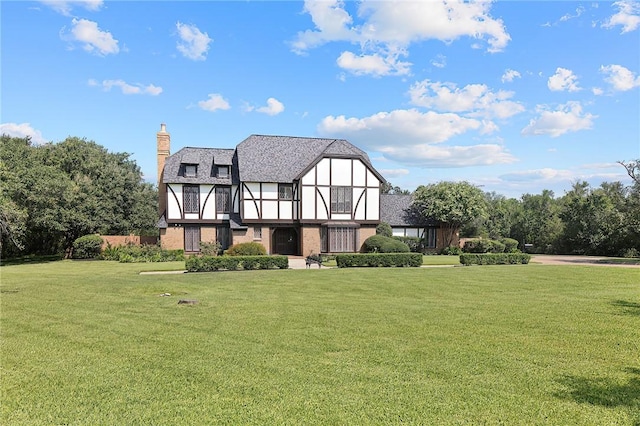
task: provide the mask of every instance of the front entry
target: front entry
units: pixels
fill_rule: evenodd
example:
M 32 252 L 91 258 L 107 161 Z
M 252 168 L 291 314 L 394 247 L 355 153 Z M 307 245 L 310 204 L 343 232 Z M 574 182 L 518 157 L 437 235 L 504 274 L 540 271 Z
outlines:
M 289 255 L 294 255 L 298 254 L 298 231 L 294 228 L 277 228 L 273 231 L 272 238 L 272 251 L 274 254 Z

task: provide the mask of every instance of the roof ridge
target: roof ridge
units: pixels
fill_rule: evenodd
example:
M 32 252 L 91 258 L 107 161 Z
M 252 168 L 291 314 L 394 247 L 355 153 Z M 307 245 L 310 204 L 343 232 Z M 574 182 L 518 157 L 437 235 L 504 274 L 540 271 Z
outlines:
M 303 136 L 278 135 L 257 134 L 253 134 L 249 137 L 253 136 L 264 137 L 286 138 L 297 139 L 306 139 L 332 141 L 331 143 L 335 142 L 339 140 L 344 141 L 346 141 L 346 139 L 342 139 L 328 138 L 323 137 Z

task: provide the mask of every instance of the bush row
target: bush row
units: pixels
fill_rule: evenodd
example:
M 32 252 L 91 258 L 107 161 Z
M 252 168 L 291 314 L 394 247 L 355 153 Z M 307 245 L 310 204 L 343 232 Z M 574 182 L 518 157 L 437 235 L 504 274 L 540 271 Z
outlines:
M 241 268 L 246 270 L 255 269 L 274 269 L 272 268 L 288 269 L 288 256 L 276 255 L 269 256 L 263 255 L 258 256 L 190 256 L 185 262 L 187 271 L 192 272 L 207 272 L 221 270 L 237 270 Z
M 394 236 L 392 238 L 402 242 L 409 247 L 410 252 L 417 253 L 423 253 L 426 249 L 424 245 L 424 239 L 417 237 L 408 237 Z
M 184 251 L 180 249 L 176 250 L 167 250 L 163 249 L 157 245 L 124 245 L 112 247 L 108 244 L 102 252 L 100 258 L 104 260 L 115 260 L 124 263 L 166 262 L 173 261 L 181 261 L 185 260 Z
M 409 246 L 401 241 L 398 240 L 391 237 L 387 237 L 382 235 L 373 235 L 365 240 L 360 251 L 363 253 L 398 253 L 409 252 Z
M 419 253 L 367 253 L 363 254 L 342 254 L 336 255 L 337 266 L 341 268 L 350 267 L 418 267 L 422 265 L 422 255 Z
M 510 264 L 528 264 L 531 258 L 530 254 L 522 253 L 490 253 L 476 254 L 467 253 L 460 255 L 460 263 L 464 265 L 487 265 Z
M 470 240 L 465 242 L 463 249 L 464 253 L 513 253 L 518 252 L 518 240 L 507 238 L 503 238 L 499 240 L 495 240 L 482 238 Z

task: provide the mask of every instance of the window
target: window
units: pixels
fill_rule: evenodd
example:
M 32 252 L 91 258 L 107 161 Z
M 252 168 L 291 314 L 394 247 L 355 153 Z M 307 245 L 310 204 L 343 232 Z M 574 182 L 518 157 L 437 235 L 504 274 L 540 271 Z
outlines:
M 200 227 L 196 226 L 185 226 L 184 231 L 184 246 L 185 252 L 199 252 L 200 250 L 199 244 L 200 240 Z
M 321 251 L 334 253 L 343 252 L 355 252 L 356 240 L 356 228 L 342 227 L 333 227 L 329 228 L 323 227 L 320 229 L 321 239 Z
M 195 185 L 183 185 L 183 193 L 184 213 L 199 213 L 199 186 Z
M 229 176 L 229 166 L 223 165 L 218 165 L 217 168 L 216 177 L 219 178 L 228 178 Z
M 226 214 L 230 213 L 231 207 L 231 189 L 228 187 L 215 187 L 216 211 L 217 213 Z
M 351 213 L 352 195 L 352 187 L 331 187 L 331 213 Z
M 183 175 L 185 177 L 196 177 L 197 173 L 197 165 L 187 164 L 185 166 L 184 164 Z
M 262 238 L 262 228 L 259 226 L 255 226 L 253 229 L 253 239 L 256 240 L 261 240 Z
M 293 198 L 293 188 L 292 184 L 279 184 L 278 187 L 278 198 L 281 200 L 292 200 Z
M 437 229 L 435 228 L 426 228 L 424 236 L 424 241 L 426 248 L 435 248 L 436 246 L 436 233 Z

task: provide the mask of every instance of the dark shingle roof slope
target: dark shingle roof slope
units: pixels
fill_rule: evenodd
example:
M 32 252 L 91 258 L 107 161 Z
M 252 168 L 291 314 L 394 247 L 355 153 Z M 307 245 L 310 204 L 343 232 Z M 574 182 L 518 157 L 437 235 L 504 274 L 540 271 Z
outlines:
M 386 222 L 393 227 L 406 227 L 429 226 L 437 224 L 432 220 L 425 221 L 418 216 L 412 213 L 411 207 L 412 201 L 412 195 L 380 194 L 380 217 L 382 222 Z
M 300 174 L 324 156 L 339 156 L 360 157 L 373 170 L 367 154 L 345 140 L 337 139 L 313 138 L 282 136 L 251 135 L 237 146 L 237 152 L 239 176 L 241 181 L 252 182 L 277 182 L 282 183 L 291 182 L 300 177 Z
M 231 149 L 201 148 L 185 147 L 174 154 L 168 157 L 165 163 L 163 178 L 163 183 L 189 183 L 200 184 L 204 183 L 226 185 L 230 185 L 237 182 L 232 181 L 232 177 L 221 179 L 216 177 L 216 171 L 213 165 L 222 165 L 231 166 L 233 162 L 235 150 Z M 181 176 L 181 166 L 184 164 L 197 164 L 197 177 L 189 177 Z M 238 176 L 234 171 L 232 166 L 232 175 Z

